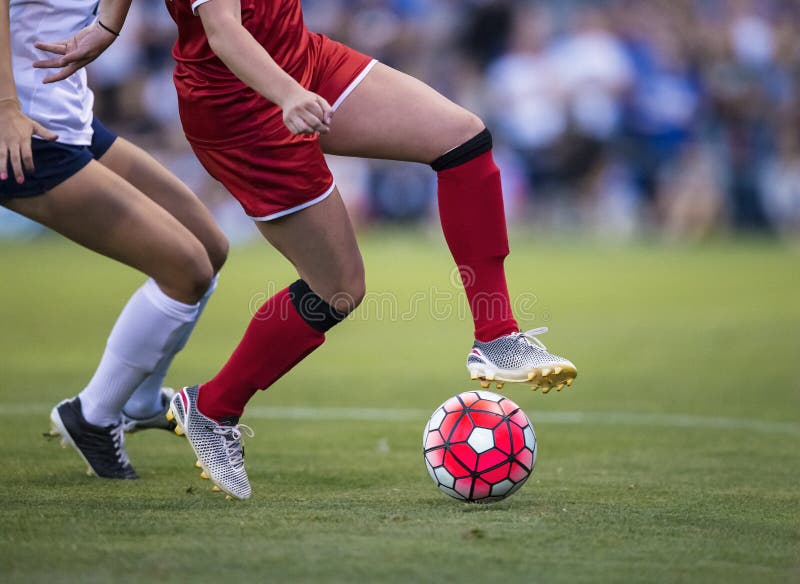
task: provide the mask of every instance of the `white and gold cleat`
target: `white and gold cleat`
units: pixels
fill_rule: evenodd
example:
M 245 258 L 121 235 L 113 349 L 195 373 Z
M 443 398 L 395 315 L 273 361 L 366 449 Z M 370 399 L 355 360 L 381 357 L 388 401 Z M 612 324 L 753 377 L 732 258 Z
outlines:
M 251 495 L 251 489 L 244 464 L 243 435 L 253 436 L 253 432 L 249 427 L 238 423 L 238 419 L 233 419 L 220 423 L 203 415 L 197 408 L 198 386 L 184 388 L 174 396 L 165 417 L 176 424 L 175 431 L 178 435 L 185 435 L 194 451 L 196 460 L 195 467 L 201 468 L 200 478 L 212 481 L 214 491 L 220 491 L 234 499 L 248 499 Z
M 534 391 L 540 388 L 545 395 L 552 389 L 559 391 L 571 386 L 577 375 L 577 369 L 572 362 L 560 356 L 549 353 L 536 336 L 548 332 L 547 326 L 525 332 L 513 333 L 489 342 L 481 342 L 476 340 L 468 357 L 467 366 L 471 379 L 479 381 L 482 387 L 487 388 L 494 382 L 498 389 L 502 389 L 505 383 L 525 383 L 530 385 Z

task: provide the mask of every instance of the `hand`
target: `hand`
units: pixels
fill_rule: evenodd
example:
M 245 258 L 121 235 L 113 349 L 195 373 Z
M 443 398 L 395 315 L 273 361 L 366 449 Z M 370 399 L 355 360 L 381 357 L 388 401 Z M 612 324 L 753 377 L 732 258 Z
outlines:
M 81 30 L 68 40 L 51 43 L 38 41 L 33 44 L 37 49 L 60 55 L 60 57 L 34 62 L 32 67 L 39 68 L 56 68 L 60 70 L 45 78 L 42 82 L 49 83 L 64 80 L 99 57 L 114 41 L 117 37 L 101 27 L 95 22 Z
M 17 182 L 21 185 L 24 181 L 23 165 L 31 174 L 35 169 L 33 161 L 31 145 L 31 137 L 35 134 L 48 141 L 55 141 L 59 137 L 23 114 L 16 99 L 10 100 L 0 100 L 0 180 L 8 179 L 7 169 L 9 159 Z
M 288 129 L 295 135 L 303 134 L 312 135 L 317 133 L 326 134 L 330 132 L 330 125 L 333 115 L 333 110 L 326 100 L 320 96 L 298 86 L 297 90 L 288 97 L 280 106 L 283 111 L 283 120 Z

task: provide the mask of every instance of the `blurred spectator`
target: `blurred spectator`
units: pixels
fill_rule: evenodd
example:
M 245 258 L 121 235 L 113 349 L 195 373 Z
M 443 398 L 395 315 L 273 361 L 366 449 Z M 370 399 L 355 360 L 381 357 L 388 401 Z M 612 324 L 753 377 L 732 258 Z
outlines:
M 770 158 L 763 167 L 760 177 L 760 187 L 763 194 L 765 208 L 767 216 L 777 231 L 786 236 L 797 236 L 800 232 L 800 142 L 796 128 L 790 128 L 782 132 L 778 150 L 774 157 Z

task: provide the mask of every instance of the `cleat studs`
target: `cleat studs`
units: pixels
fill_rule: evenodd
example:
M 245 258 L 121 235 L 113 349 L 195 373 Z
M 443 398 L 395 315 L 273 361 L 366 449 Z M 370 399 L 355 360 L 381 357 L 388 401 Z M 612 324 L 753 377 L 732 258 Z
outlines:
M 221 491 L 219 487 L 216 485 L 215 484 L 212 488 L 212 492 L 214 492 L 216 493 Z
M 184 431 L 178 426 L 177 425 L 174 429 L 174 433 L 179 436 L 180 436 L 184 435 Z
M 558 384 L 555 389 L 560 392 L 561 391 L 562 391 L 565 386 L 565 384 L 563 383 L 559 384 Z
M 499 390 L 503 389 L 504 385 L 504 383 L 496 383 L 496 388 Z
M 233 500 L 233 497 L 231 495 L 227 494 L 226 493 L 225 499 L 231 501 L 229 500 Z
M 544 378 L 549 377 L 551 373 L 551 369 L 547 368 L 543 368 L 541 371 L 541 376 Z
M 536 375 L 536 371 L 531 371 L 533 372 L 529 372 L 528 377 L 528 381 L 531 381 L 535 379 Z
M 200 478 L 205 480 L 209 480 L 209 478 L 208 474 L 204 471 L 202 471 L 200 475 Z
M 478 379 L 478 375 L 474 373 L 471 373 L 470 376 L 471 380 L 476 380 Z
M 482 388 L 486 389 L 490 387 L 490 383 L 487 381 L 481 381 L 480 384 Z
M 538 389 L 538 385 L 534 385 L 530 387 L 532 392 L 536 392 Z
M 165 416 L 166 416 L 167 421 L 173 421 L 174 419 L 174 415 L 171 409 L 168 409 Z
M 202 465 L 200 461 L 198 460 L 196 460 L 195 465 L 196 468 L 201 468 L 202 470 Z
M 547 394 L 550 392 L 551 388 L 550 386 L 544 386 L 546 387 L 542 387 L 542 392 L 543 394 Z
M 559 375 L 563 370 L 564 369 L 560 366 L 556 366 L 553 371 L 554 374 Z
M 575 379 L 567 379 L 566 382 L 565 381 L 567 387 L 573 386 L 572 385 Z

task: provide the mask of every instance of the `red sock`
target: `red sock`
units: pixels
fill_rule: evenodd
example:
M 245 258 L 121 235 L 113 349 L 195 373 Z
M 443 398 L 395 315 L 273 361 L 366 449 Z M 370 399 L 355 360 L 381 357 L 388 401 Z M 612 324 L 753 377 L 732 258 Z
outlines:
M 201 386 L 198 399 L 198 409 L 205 415 L 216 420 L 232 416 L 240 417 L 246 404 L 259 389 L 266 389 L 322 344 L 325 340 L 325 335 L 311 327 L 299 314 L 292 301 L 287 288 L 269 299 L 254 316 L 241 341 L 224 367 L 213 379 Z
M 474 321 L 476 339 L 485 342 L 519 330 L 517 323 L 513 316 L 504 270 L 504 261 L 509 252 L 508 241 L 499 168 L 494 163 L 492 152 L 489 151 L 460 165 L 438 172 L 438 203 L 443 232 L 454 259 L 459 268 Z

